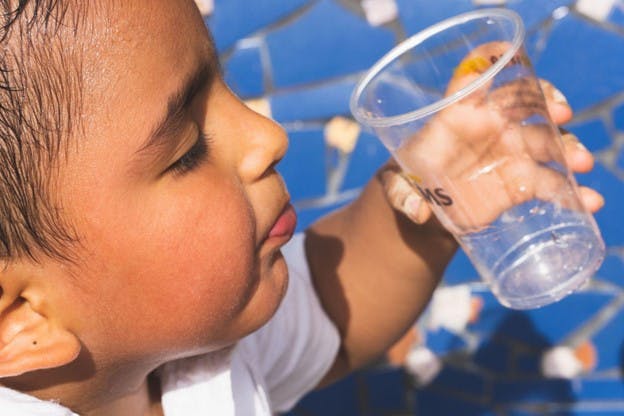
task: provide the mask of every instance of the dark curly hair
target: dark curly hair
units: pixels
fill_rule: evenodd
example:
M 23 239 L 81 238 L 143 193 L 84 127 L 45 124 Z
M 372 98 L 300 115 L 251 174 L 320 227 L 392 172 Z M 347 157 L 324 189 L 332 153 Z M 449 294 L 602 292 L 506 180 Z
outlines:
M 64 217 L 61 205 L 54 196 L 58 168 L 63 162 L 69 136 L 78 135 L 82 96 L 81 49 L 75 45 L 77 32 L 83 23 L 85 0 L 1 0 L 0 53 L 0 258 L 5 262 L 24 257 L 37 260 L 41 255 L 69 260 L 69 248 L 76 239 L 71 227 Z

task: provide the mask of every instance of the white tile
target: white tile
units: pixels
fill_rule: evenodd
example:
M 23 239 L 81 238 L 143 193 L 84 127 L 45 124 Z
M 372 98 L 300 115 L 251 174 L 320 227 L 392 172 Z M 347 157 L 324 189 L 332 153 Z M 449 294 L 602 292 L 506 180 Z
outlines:
M 378 26 L 387 23 L 396 19 L 398 15 L 398 7 L 395 0 L 363 0 L 361 4 L 364 10 L 368 22 L 373 26 Z
M 473 4 L 476 6 L 502 6 L 506 4 L 506 0 L 473 0 Z
M 205 16 L 210 15 L 214 10 L 214 1 L 212 0 L 195 0 L 196 3 L 202 15 Z
M 615 4 L 617 0 L 577 0 L 576 7 L 577 11 L 595 20 L 600 21 L 605 21 L 611 13 L 612 9 Z
M 262 115 L 268 118 L 272 118 L 272 113 L 271 106 L 269 100 L 263 98 L 258 99 L 254 99 L 245 101 L 245 103 L 249 108 Z
M 360 126 L 352 120 L 342 117 L 334 117 L 325 127 L 324 133 L 326 142 L 328 145 L 338 149 L 345 154 L 350 154 L 354 149 L 361 130 Z

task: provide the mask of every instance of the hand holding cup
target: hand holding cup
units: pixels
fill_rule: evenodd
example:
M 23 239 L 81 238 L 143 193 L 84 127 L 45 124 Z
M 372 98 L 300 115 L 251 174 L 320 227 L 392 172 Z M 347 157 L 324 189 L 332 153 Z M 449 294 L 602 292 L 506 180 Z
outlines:
M 567 165 L 575 172 L 587 172 L 593 167 L 593 157 L 572 134 L 563 132 L 562 141 L 552 140 L 553 132 L 548 117 L 557 125 L 571 120 L 572 112 L 563 95 L 547 81 L 523 78 L 514 80 L 495 89 L 488 97 L 485 92 L 471 95 L 441 111 L 437 118 L 397 151 L 408 166 L 433 164 L 431 171 L 446 171 L 464 206 L 447 209 L 450 215 L 465 228 L 477 229 L 490 223 L 509 207 L 557 191 L 567 180 L 561 167 Z M 431 204 L 449 204 L 449 197 L 442 186 L 431 190 L 421 185 L 423 179 L 415 175 L 404 174 L 395 162 L 391 160 L 380 172 L 379 176 L 386 190 L 390 203 L 417 223 L 426 222 L 431 214 Z M 483 73 L 510 46 L 497 42 L 491 42 L 478 47 L 462 60 L 449 84 L 447 96 L 459 91 Z M 604 201 L 598 193 L 588 188 L 580 188 L 582 202 L 593 213 L 603 205 Z M 515 129 L 508 129 L 509 121 L 519 124 Z M 566 205 L 572 209 L 577 201 L 573 198 Z M 517 56 L 516 61 L 522 63 L 526 58 Z M 532 119 L 533 123 L 522 124 L 522 120 Z M 482 91 L 490 90 L 492 85 L 486 85 Z M 484 195 L 484 190 L 490 190 L 490 194 Z M 460 210 L 470 214 L 463 216 Z

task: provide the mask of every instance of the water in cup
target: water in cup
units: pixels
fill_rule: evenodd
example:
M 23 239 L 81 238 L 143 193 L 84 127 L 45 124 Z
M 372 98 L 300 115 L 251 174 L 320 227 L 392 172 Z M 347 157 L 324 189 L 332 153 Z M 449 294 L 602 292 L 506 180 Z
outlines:
M 460 243 L 485 281 L 503 304 L 516 309 L 534 308 L 554 302 L 564 297 L 585 283 L 602 261 L 604 250 L 604 244 L 594 231 L 594 225 L 584 213 L 562 207 L 550 202 L 533 200 L 510 208 L 487 228 L 481 231 L 458 236 Z

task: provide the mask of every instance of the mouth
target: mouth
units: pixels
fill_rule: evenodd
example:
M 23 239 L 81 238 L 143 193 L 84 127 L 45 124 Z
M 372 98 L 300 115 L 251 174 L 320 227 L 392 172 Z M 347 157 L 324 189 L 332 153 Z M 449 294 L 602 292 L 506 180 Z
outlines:
M 294 233 L 297 222 L 297 216 L 292 205 L 289 203 L 284 208 L 268 233 L 267 240 L 274 239 L 284 240 L 284 243 L 290 239 Z

